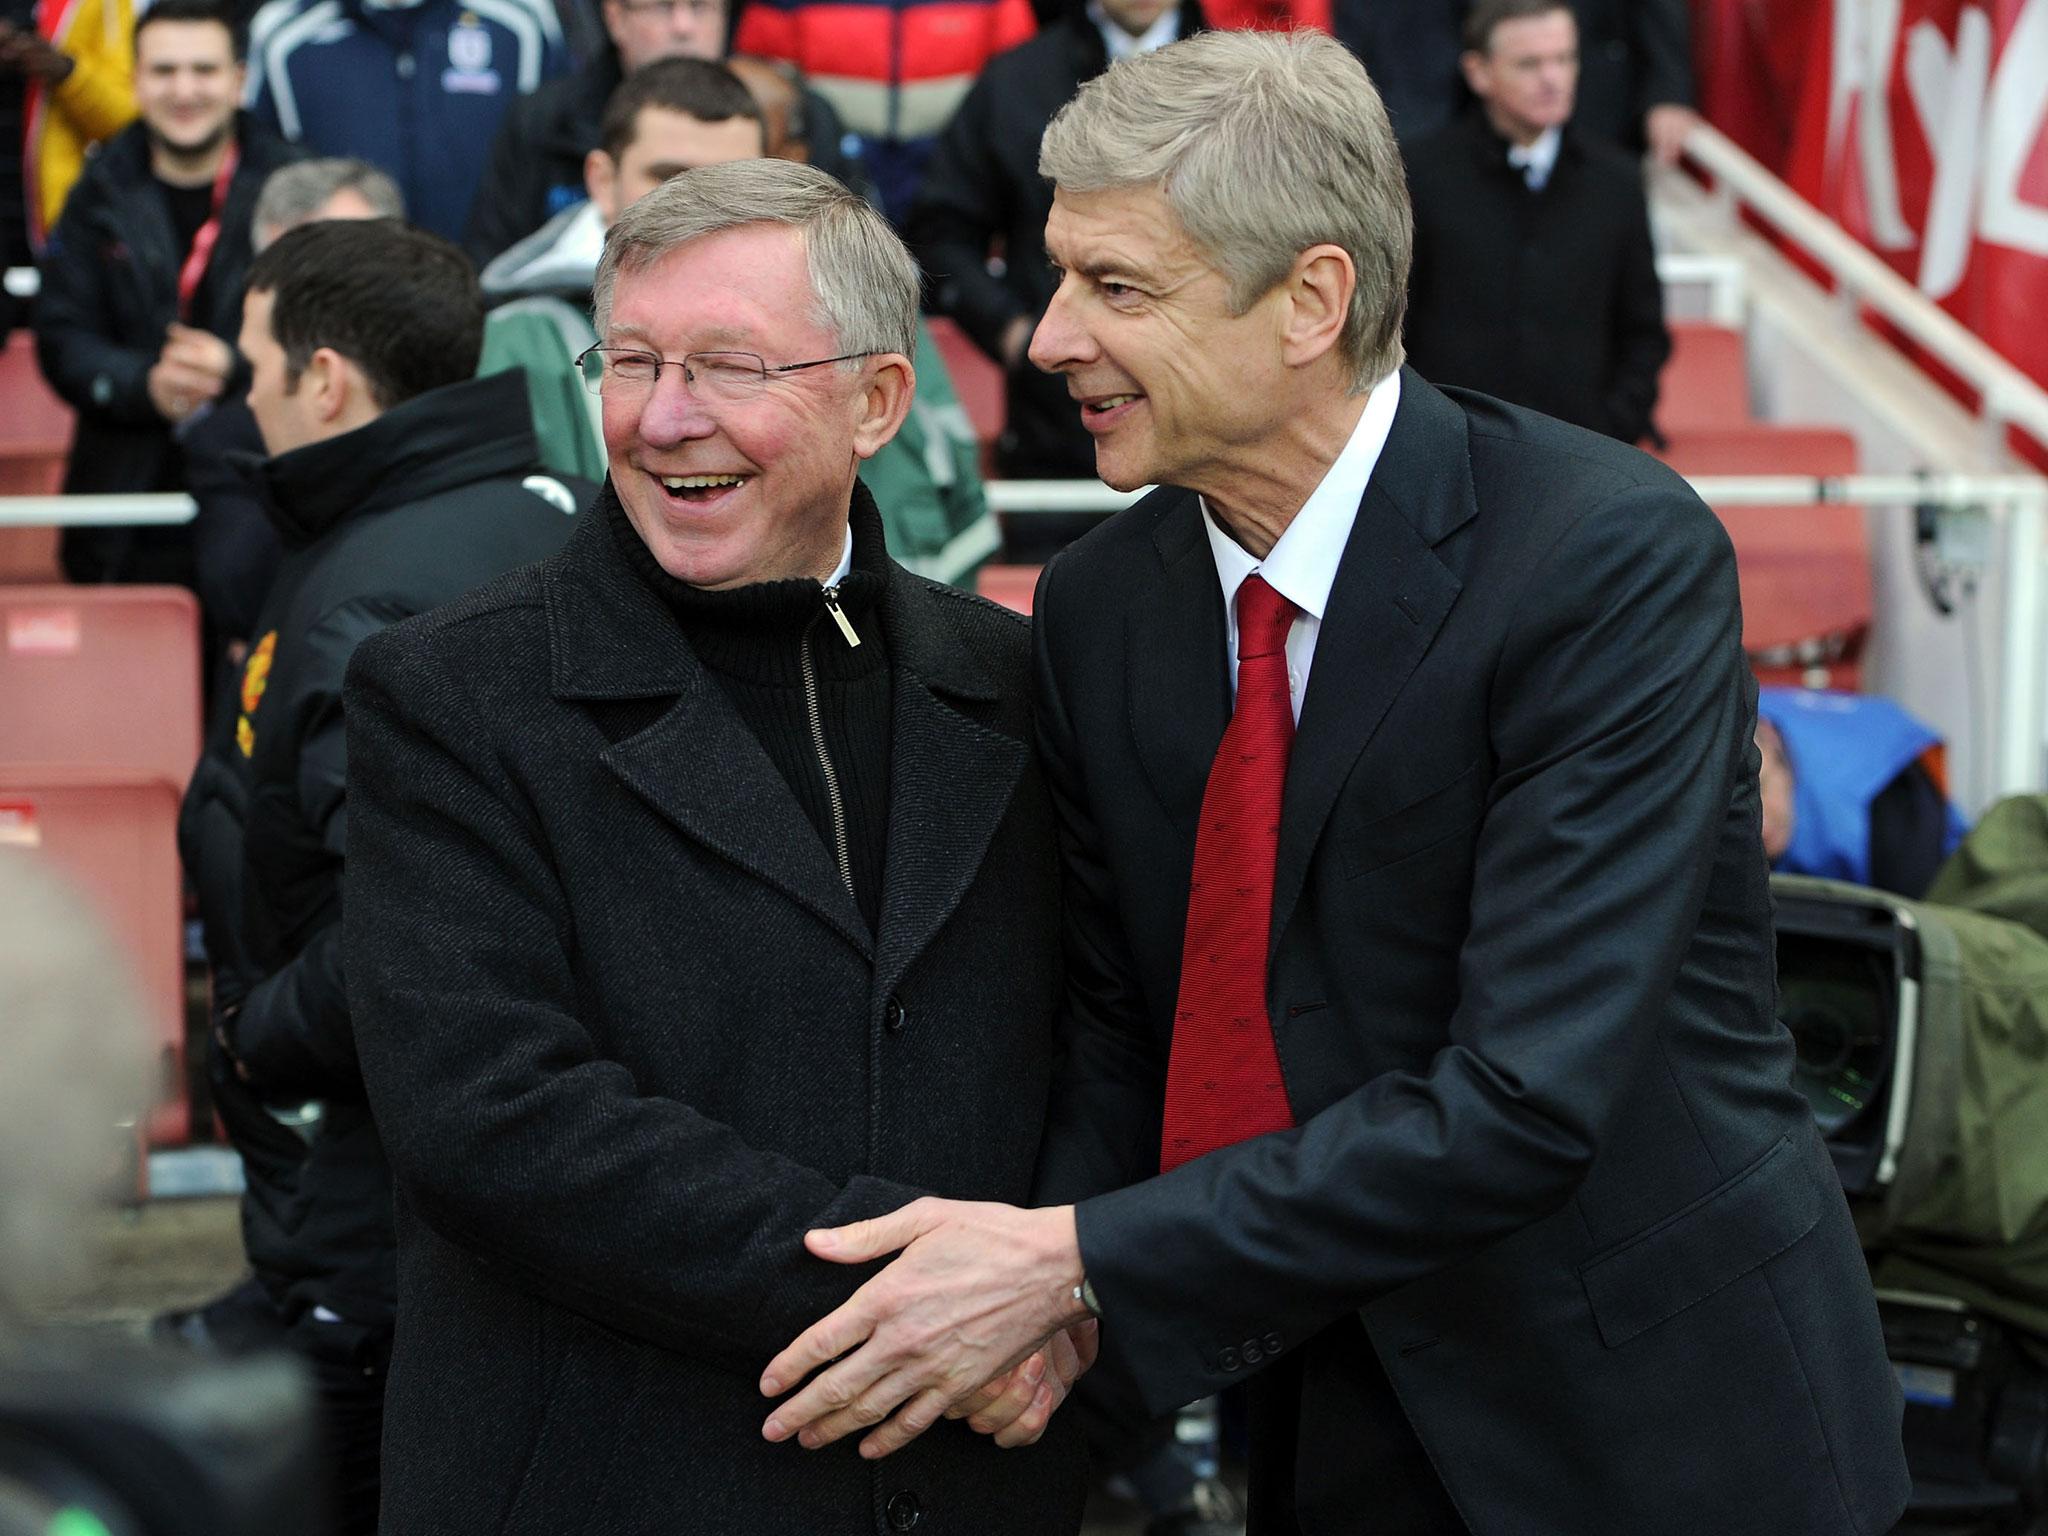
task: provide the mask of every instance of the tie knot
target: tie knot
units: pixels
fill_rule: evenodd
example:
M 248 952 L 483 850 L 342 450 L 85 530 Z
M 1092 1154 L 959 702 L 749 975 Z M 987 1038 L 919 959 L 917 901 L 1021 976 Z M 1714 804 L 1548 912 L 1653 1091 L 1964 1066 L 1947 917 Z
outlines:
M 1283 652 L 1288 634 L 1299 609 L 1255 573 L 1243 582 L 1238 591 L 1238 654 L 1240 659 Z

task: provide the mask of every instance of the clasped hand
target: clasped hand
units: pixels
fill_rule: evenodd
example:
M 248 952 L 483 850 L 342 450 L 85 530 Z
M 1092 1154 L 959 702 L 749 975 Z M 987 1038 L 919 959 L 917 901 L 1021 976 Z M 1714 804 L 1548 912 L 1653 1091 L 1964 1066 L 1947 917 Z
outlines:
M 1072 1294 L 1082 1275 L 1071 1206 L 1029 1211 L 998 1204 L 923 1198 L 878 1219 L 807 1233 L 806 1246 L 817 1258 L 858 1264 L 896 1252 L 900 1256 L 770 1362 L 759 1384 L 763 1394 L 774 1398 L 819 1370 L 819 1374 L 772 1412 L 762 1431 L 769 1441 L 796 1440 L 813 1450 L 862 1429 L 861 1454 L 874 1459 L 899 1449 L 944 1417 L 962 1418 L 1006 1447 L 1033 1443 L 1096 1353 L 1096 1325 Z

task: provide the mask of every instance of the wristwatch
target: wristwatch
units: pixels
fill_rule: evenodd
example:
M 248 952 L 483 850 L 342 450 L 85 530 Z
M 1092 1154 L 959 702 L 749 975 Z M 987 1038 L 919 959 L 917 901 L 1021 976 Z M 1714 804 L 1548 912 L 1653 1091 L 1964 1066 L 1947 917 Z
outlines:
M 1071 1289 L 1071 1299 L 1085 1308 L 1091 1318 L 1100 1319 L 1103 1314 L 1091 1282 L 1084 1276 L 1083 1280 Z

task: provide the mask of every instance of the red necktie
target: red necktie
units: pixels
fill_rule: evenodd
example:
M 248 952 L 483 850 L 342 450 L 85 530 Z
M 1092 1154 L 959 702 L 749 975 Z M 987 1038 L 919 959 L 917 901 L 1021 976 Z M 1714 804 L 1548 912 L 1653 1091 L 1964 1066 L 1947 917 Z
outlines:
M 1179 988 L 1167 1078 L 1161 1152 L 1162 1173 L 1219 1147 L 1293 1124 L 1266 1005 L 1267 957 L 1283 786 L 1294 729 L 1285 644 L 1297 608 L 1254 574 L 1239 589 L 1237 699 L 1205 788 L 1193 865 Z

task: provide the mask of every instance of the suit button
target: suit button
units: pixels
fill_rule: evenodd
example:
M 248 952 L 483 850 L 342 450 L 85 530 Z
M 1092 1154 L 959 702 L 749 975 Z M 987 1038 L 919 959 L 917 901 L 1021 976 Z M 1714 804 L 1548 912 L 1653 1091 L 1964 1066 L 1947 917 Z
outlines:
M 891 1529 L 900 1532 L 910 1531 L 919 1524 L 922 1514 L 920 1502 L 914 1494 L 907 1491 L 900 1491 L 892 1496 L 885 1506 L 885 1516 Z
M 898 996 L 892 994 L 886 1002 L 884 1014 L 884 1029 L 891 1034 L 900 1033 L 905 1026 L 908 1013 Z

